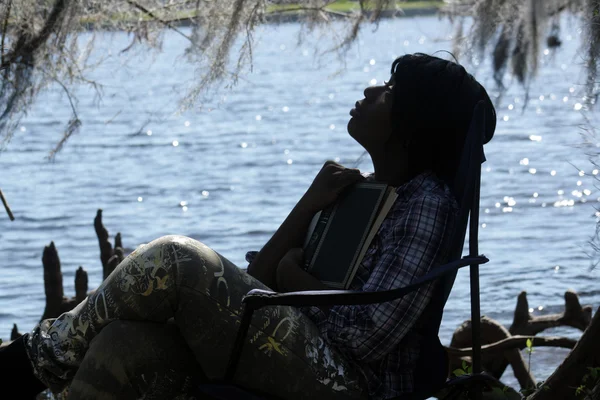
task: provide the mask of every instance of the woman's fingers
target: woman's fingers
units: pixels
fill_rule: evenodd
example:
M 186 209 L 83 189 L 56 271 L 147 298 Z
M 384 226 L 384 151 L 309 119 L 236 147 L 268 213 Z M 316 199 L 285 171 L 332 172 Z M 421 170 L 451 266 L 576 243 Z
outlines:
M 363 180 L 366 178 L 361 174 L 359 170 L 353 169 L 345 169 L 338 177 L 337 186 L 344 187 Z

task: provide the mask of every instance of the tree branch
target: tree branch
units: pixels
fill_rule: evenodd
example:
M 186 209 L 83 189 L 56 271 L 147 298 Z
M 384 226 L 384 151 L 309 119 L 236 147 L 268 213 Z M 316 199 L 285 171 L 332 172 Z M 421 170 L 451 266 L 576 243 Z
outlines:
M 9 206 L 1 190 L 0 191 L 0 198 L 10 219 L 12 222 L 15 219 Z
M 140 4 L 132 0 L 126 0 L 128 4 L 141 11 L 174 31 L 182 36 L 191 42 L 193 42 L 192 38 L 191 38 L 178 29 L 174 26 L 168 21 L 164 20 Z
M 6 35 L 8 25 L 8 21 L 10 16 L 12 4 L 12 0 L 9 0 L 7 6 L 6 16 L 3 22 L 2 33 L 2 34 L 0 42 L 0 63 L 3 64 L 4 62 L 4 46 Z
M 534 347 L 559 347 L 573 349 L 578 341 L 573 339 L 562 337 L 541 337 L 519 336 L 512 336 L 507 338 L 481 347 L 481 351 L 484 353 L 491 353 L 500 352 L 511 349 L 516 348 L 522 349 L 526 347 L 526 343 L 528 339 L 531 339 Z M 472 348 L 463 348 L 447 347 L 446 349 L 449 355 L 460 357 L 465 356 L 470 356 L 472 352 Z
M 19 57 L 26 54 L 31 54 L 45 42 L 53 31 L 62 14 L 67 8 L 70 0 L 56 0 L 56 1 L 43 27 L 37 35 L 27 42 L 23 43 L 21 46 L 17 46 L 7 54 L 7 56 L 0 65 L 0 70 L 8 68 L 12 63 L 16 62 Z

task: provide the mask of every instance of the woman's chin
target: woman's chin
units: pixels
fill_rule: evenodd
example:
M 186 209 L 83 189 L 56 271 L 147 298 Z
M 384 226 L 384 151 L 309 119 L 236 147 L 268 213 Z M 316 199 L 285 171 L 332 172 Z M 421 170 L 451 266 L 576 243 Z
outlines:
M 351 117 L 347 125 L 347 130 L 351 137 L 352 135 L 353 139 L 355 137 L 354 134 L 356 130 L 356 122 L 354 118 L 352 117 Z

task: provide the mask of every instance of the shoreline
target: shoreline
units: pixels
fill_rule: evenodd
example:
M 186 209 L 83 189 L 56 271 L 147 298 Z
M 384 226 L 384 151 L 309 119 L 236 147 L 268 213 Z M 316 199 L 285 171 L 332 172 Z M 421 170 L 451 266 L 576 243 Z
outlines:
M 391 10 L 392 9 L 383 10 L 380 15 L 380 19 L 403 18 L 410 18 L 424 16 L 443 15 L 444 11 L 443 2 L 438 5 L 431 5 L 420 7 L 409 7 Z M 305 11 L 301 10 L 294 10 L 288 11 L 282 10 L 280 11 L 272 11 L 265 14 L 263 19 L 259 24 L 270 24 L 293 23 L 302 22 L 305 18 Z M 195 25 L 195 21 L 188 17 L 183 17 L 178 19 L 166 20 L 166 24 L 172 27 L 189 27 Z M 342 19 L 347 18 L 352 14 L 349 12 L 332 10 L 327 16 L 333 19 Z M 119 30 L 117 29 L 112 29 L 108 26 L 96 26 L 96 22 L 83 22 L 82 26 L 87 30 L 103 29 L 110 30 Z M 365 16 L 367 19 L 371 17 L 372 11 L 366 11 Z M 160 23 L 159 21 L 153 20 L 148 20 L 144 22 Z
M 429 16 L 439 14 L 442 8 L 437 6 L 433 6 L 429 7 L 419 7 L 394 10 L 383 10 L 380 15 L 380 18 L 384 19 L 395 18 L 407 18 L 421 16 Z M 275 24 L 279 23 L 298 22 L 304 19 L 304 12 L 300 11 L 291 11 L 289 12 L 280 12 L 268 14 L 265 17 L 265 23 Z M 341 19 L 345 17 L 342 12 L 339 15 L 331 14 L 332 17 Z M 373 14 L 370 12 L 366 12 L 366 17 L 369 18 Z

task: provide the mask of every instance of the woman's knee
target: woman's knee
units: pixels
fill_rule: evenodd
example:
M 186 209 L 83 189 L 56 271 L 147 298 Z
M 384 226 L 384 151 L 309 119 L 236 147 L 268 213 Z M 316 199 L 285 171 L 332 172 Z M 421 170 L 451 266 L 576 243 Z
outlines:
M 215 270 L 220 270 L 229 267 L 222 257 L 208 246 L 201 242 L 192 238 L 180 235 L 167 235 L 154 240 L 143 247 L 143 251 L 149 251 L 150 249 L 161 252 L 163 257 L 168 258 L 171 264 L 175 264 L 179 267 L 186 267 Z
M 203 374 L 192 353 L 186 344 L 176 325 L 169 323 L 159 323 L 136 321 L 123 321 L 117 320 L 108 324 L 92 341 L 74 380 L 75 387 L 85 392 L 122 393 L 136 392 L 136 396 L 148 390 L 184 390 L 185 385 L 202 380 Z M 175 386 L 171 388 L 165 388 L 166 382 Z

